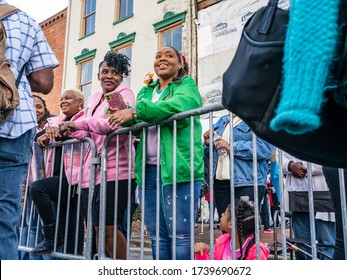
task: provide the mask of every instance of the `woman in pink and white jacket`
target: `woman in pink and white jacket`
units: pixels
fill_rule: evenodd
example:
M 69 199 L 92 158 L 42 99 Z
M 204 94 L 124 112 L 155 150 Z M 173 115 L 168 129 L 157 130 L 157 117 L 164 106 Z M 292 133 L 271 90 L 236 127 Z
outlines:
M 74 253 L 75 222 L 77 213 L 73 210 L 77 204 L 76 192 L 79 179 L 79 166 L 81 154 L 81 150 L 79 144 L 74 144 L 74 150 L 72 164 L 72 175 L 71 172 L 71 154 L 69 151 L 70 145 L 67 145 L 64 150 L 63 163 L 64 170 L 62 178 L 60 178 L 61 154 L 62 148 L 49 149 L 45 166 L 46 178 L 33 182 L 30 189 L 30 194 L 43 222 L 44 240 L 37 245 L 30 253 L 35 256 L 48 254 L 52 252 L 54 248 L 54 240 L 56 223 L 59 223 L 59 229 L 57 233 L 57 248 L 63 246 L 62 237 L 60 233 L 65 224 L 68 197 L 71 196 L 69 227 L 66 252 L 70 253 Z M 84 101 L 83 95 L 81 91 L 73 88 L 64 90 L 60 102 L 60 106 L 63 116 L 49 118 L 44 130 L 37 134 L 37 143 L 45 149 L 47 142 L 63 141 L 71 138 L 59 135 L 59 123 L 68 120 L 76 120 L 80 118 L 84 115 L 83 109 Z M 56 216 L 52 204 L 59 202 L 59 189 L 60 179 L 61 184 L 59 221 L 56 221 Z M 82 253 L 83 247 L 83 225 L 81 222 L 80 238 L 78 246 L 79 253 Z M 71 186 L 71 193 L 69 193 L 69 186 Z
M 130 63 L 128 58 L 124 55 L 120 53 L 110 51 L 104 56 L 104 60 L 99 64 L 98 78 L 100 82 L 102 90 L 91 95 L 88 99 L 85 118 L 81 120 L 66 122 L 61 127 L 61 133 L 77 138 L 81 137 L 80 133 L 84 131 L 89 132 L 97 147 L 98 153 L 101 153 L 103 143 L 107 134 L 118 127 L 110 127 L 108 123 L 108 118 L 110 111 L 110 105 L 105 97 L 106 94 L 113 93 L 120 94 L 125 104 L 130 107 L 135 107 L 135 98 L 133 92 L 126 86 L 122 82 L 123 78 L 128 76 Z M 134 173 L 135 157 L 135 149 L 134 147 L 135 137 L 132 137 L 131 142 L 132 155 L 131 162 L 130 178 L 128 174 L 129 168 L 129 135 L 123 134 L 119 136 L 119 152 L 117 152 L 116 136 L 110 140 L 107 152 L 107 168 L 106 209 L 106 226 L 105 255 L 112 258 L 121 259 L 126 259 L 126 241 L 124 236 L 120 229 L 117 232 L 117 249 L 114 255 L 113 250 L 115 194 L 116 166 L 116 158 L 118 155 L 118 191 L 117 226 L 119 228 L 123 221 L 128 199 L 128 180 L 130 179 L 131 191 L 132 196 L 135 191 L 136 186 Z M 95 228 L 96 238 L 98 241 L 99 231 L 100 191 L 101 177 L 101 171 L 99 167 L 96 172 L 95 187 L 92 210 L 93 224 Z M 90 183 L 91 154 L 90 150 L 84 166 L 82 188 L 88 188 Z

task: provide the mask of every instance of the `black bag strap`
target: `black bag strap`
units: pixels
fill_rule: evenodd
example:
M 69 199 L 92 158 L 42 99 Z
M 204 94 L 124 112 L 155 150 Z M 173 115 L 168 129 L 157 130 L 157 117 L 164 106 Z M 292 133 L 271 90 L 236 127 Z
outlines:
M 25 65 L 24 64 L 20 71 L 16 80 L 15 84 L 18 89 L 18 87 L 20 82 L 23 74 L 24 72 Z
M 277 8 L 278 2 L 280 0 L 269 0 L 268 4 L 265 11 L 264 16 L 262 19 L 262 21 L 258 29 L 258 32 L 262 34 L 267 34 L 267 33 L 269 30 L 273 19 Z

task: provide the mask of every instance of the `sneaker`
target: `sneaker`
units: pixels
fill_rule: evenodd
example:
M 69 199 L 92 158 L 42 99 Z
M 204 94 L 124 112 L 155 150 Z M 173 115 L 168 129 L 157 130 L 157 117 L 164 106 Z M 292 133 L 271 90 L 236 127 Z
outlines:
M 273 233 L 273 230 L 271 229 L 264 229 L 263 232 L 266 233 Z

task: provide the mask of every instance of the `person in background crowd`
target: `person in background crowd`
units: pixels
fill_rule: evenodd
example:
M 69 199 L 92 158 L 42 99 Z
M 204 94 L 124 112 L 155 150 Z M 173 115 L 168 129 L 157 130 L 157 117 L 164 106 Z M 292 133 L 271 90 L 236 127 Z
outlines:
M 204 197 L 205 199 L 208 203 L 208 208 L 210 212 L 211 206 L 211 202 L 212 204 L 212 215 L 209 215 L 210 219 L 212 216 L 212 224 L 217 224 L 216 225 L 217 229 L 218 228 L 220 227 L 219 220 L 220 220 L 219 215 L 216 223 L 214 219 L 216 211 L 218 216 L 217 206 L 216 208 L 215 198 L 211 199 L 210 195 L 210 191 L 208 191 Z M 215 227 L 214 225 L 212 226 Z
M 40 166 L 36 166 L 35 163 L 38 160 L 34 158 L 38 155 L 32 155 L 30 163 L 29 175 L 23 185 L 23 191 L 22 195 L 23 199 L 23 205 L 25 209 L 23 213 L 22 219 L 24 219 L 23 223 L 23 227 L 21 239 L 21 245 L 25 246 L 27 245 L 30 247 L 35 247 L 36 236 L 38 235 L 37 239 L 40 243 L 44 237 L 42 232 L 42 228 L 38 220 L 38 214 L 36 208 L 33 207 L 33 210 L 31 210 L 32 206 L 32 200 L 30 195 L 29 188 L 33 181 L 38 180 L 42 176 L 42 172 L 40 172 Z M 33 95 L 34 105 L 36 112 L 36 116 L 38 125 L 36 128 L 36 133 L 42 131 L 47 123 L 47 118 L 55 116 L 50 114 L 45 101 L 41 96 L 37 95 Z M 26 260 L 30 259 L 33 260 L 40 260 L 44 259 L 40 256 L 32 256 L 27 252 L 19 252 L 19 259 Z M 37 148 L 33 147 L 33 150 Z M 41 176 L 36 176 L 39 174 Z
M 29 165 L 32 144 L 37 124 L 33 102 L 32 91 L 47 94 L 52 90 L 54 77 L 53 68 L 57 67 L 59 64 L 55 56 L 46 39 L 42 30 L 36 21 L 21 10 L 1 20 L 7 33 L 5 57 L 9 60 L 13 72 L 16 78 L 19 72 L 23 69 L 23 73 L 18 88 L 20 99 L 19 105 L 15 110 L 10 118 L 4 123 L 0 125 L 0 242 L 0 260 L 13 259 L 18 259 L 18 239 L 16 231 L 21 215 L 21 202 L 22 184 Z M 0 0 L 0 4 L 6 4 L 6 1 Z
M 266 233 L 273 233 L 273 231 L 271 227 L 271 221 L 272 223 L 270 207 L 269 195 L 271 194 L 271 190 L 270 185 L 268 179 L 266 187 L 265 192 L 261 206 L 261 217 L 264 228 L 263 227 L 263 232 Z
M 37 95 L 33 95 L 34 107 L 35 107 L 37 122 L 38 124 L 36 130 L 38 132 L 42 131 L 47 123 L 47 119 L 50 117 L 54 117 L 56 115 L 51 114 L 48 109 L 46 103 L 46 102 L 41 96 Z
M 194 116 L 194 128 L 190 126 L 190 118 L 177 121 L 177 138 L 173 137 L 174 132 L 172 123 L 161 125 L 160 134 L 160 143 L 158 139 L 158 131 L 156 126 L 149 127 L 146 134 L 140 133 L 140 142 L 137 149 L 135 170 L 136 180 L 139 186 L 140 202 L 143 200 L 142 187 L 145 187 L 144 202 L 144 217 L 149 230 L 152 243 L 152 251 L 153 259 L 169 260 L 174 259 L 181 260 L 190 259 L 191 246 L 190 231 L 190 225 L 195 222 L 198 202 L 200 191 L 204 177 L 203 151 L 201 141 L 202 129 L 199 116 Z M 176 49 L 170 46 L 165 46 L 157 50 L 154 61 L 154 69 L 158 79 L 143 87 L 137 95 L 137 104 L 133 108 L 121 110 L 110 116 L 109 121 L 111 126 L 135 123 L 133 121 L 144 121 L 152 123 L 157 123 L 177 113 L 201 107 L 202 100 L 195 81 L 187 75 L 181 55 Z M 177 152 L 176 201 L 176 221 L 173 221 L 173 186 L 174 182 L 173 173 L 173 141 L 177 140 Z M 191 179 L 190 156 L 194 156 L 194 219 L 190 220 L 190 185 Z M 160 189 L 160 202 L 159 221 L 156 217 L 156 202 L 157 190 L 156 183 L 159 179 Z M 176 257 L 172 254 L 173 238 L 173 222 L 176 222 Z M 156 227 L 159 222 L 159 256 L 156 252 Z M 191 145 L 190 140 L 191 129 L 194 129 L 194 154 L 190 154 Z M 142 157 L 144 140 L 147 144 L 144 158 Z M 161 154 L 157 154 L 157 146 L 160 145 Z M 158 167 L 160 172 L 159 178 L 157 178 L 157 171 Z M 145 170 L 141 169 L 144 160 Z M 141 172 L 145 172 L 143 181 Z M 160 158 L 160 166 L 158 166 L 158 158 Z
M 235 253 L 237 260 L 256 260 L 257 258 L 256 254 L 255 233 L 255 222 L 254 205 L 252 201 L 249 201 L 249 197 L 241 197 L 236 212 L 236 237 L 238 241 L 236 244 L 237 251 Z M 228 260 L 232 259 L 231 229 L 232 225 L 231 218 L 231 204 L 226 209 L 221 218 L 220 223 L 221 230 L 226 233 L 218 237 L 214 246 L 214 260 Z M 210 258 L 209 248 L 207 244 L 202 242 L 194 244 L 195 260 L 209 260 Z M 270 253 L 268 248 L 262 243 L 259 244 L 260 250 L 260 260 L 267 260 Z
M 214 182 L 214 194 L 219 215 L 220 217 L 228 205 L 232 204 L 230 200 L 230 150 L 233 149 L 234 153 L 234 174 L 235 196 L 236 200 L 243 196 L 247 196 L 254 202 L 253 156 L 253 147 L 252 132 L 249 126 L 234 114 L 233 119 L 233 126 L 232 128 L 229 114 L 219 118 L 219 119 L 213 126 L 213 133 L 221 136 L 213 146 L 213 153 L 212 158 L 213 162 Z M 264 196 L 268 171 L 268 161 L 274 151 L 274 146 L 258 137 L 256 141 L 258 180 L 258 195 L 259 209 Z M 203 134 L 205 147 L 205 157 L 209 159 L 209 146 L 211 142 L 209 129 Z M 226 148 L 227 155 L 219 156 L 217 151 L 222 148 Z M 229 145 L 230 130 L 233 129 L 233 144 Z
M 54 249 L 54 245 L 55 233 L 57 236 L 57 249 L 63 245 L 63 235 L 69 196 L 71 197 L 70 205 L 67 247 L 66 253 L 74 253 L 75 243 L 75 234 L 77 210 L 77 192 L 80 172 L 79 171 L 80 158 L 85 156 L 80 154 L 81 149 L 80 144 L 74 144 L 73 149 L 72 168 L 71 165 L 71 153 L 68 146 L 64 150 L 63 164 L 64 172 L 60 171 L 61 149 L 49 149 L 45 168 L 46 178 L 33 182 L 30 188 L 30 194 L 43 223 L 44 240 L 32 249 L 31 256 L 39 256 L 52 253 Z M 46 148 L 47 142 L 63 141 L 71 138 L 60 135 L 58 124 L 66 120 L 74 120 L 83 117 L 84 113 L 83 109 L 84 105 L 84 100 L 82 92 L 77 89 L 72 88 L 63 90 L 60 102 L 60 108 L 64 116 L 49 118 L 47 127 L 37 135 L 37 142 L 42 148 Z M 80 218 L 78 248 L 78 253 L 81 254 L 83 249 L 83 229 L 82 220 Z M 56 214 L 52 203 L 56 203 L 60 200 L 59 211 L 59 220 L 56 222 Z M 58 223 L 58 231 L 56 234 L 56 223 Z M 69 194 L 69 185 L 71 189 Z
M 289 206 L 286 211 L 291 211 L 292 215 L 292 226 L 295 239 L 309 244 L 311 243 L 310 224 L 308 205 L 308 193 L 309 183 L 307 171 L 308 162 L 296 158 L 288 153 L 283 151 L 283 157 L 282 168 L 283 172 L 286 176 L 284 183 L 285 187 L 285 194 L 289 197 L 285 200 L 289 202 Z M 318 249 L 329 257 L 333 256 L 333 246 L 335 243 L 335 214 L 332 212 L 319 212 L 319 207 L 326 207 L 328 202 L 331 200 L 328 188 L 323 173 L 322 166 L 312 163 L 312 186 L 314 193 L 315 205 L 315 224 L 317 243 L 323 245 L 316 248 Z M 296 252 L 295 256 L 297 260 L 305 260 L 310 259 L 308 256 L 300 252 Z M 321 200 L 317 199 L 319 194 L 324 194 L 329 195 Z M 327 259 L 327 256 L 319 255 L 320 259 Z M 300 245 L 296 245 L 306 251 L 308 251 Z
M 280 203 L 281 199 L 281 193 L 279 183 L 279 176 L 278 163 L 276 159 L 276 152 L 274 152 L 274 153 L 270 158 L 269 162 L 270 168 L 270 181 L 272 185 L 272 190 L 273 196 L 276 196 L 273 199 L 275 207 L 278 207 Z
M 346 227 L 346 223 L 343 223 L 342 209 L 341 204 L 341 198 L 340 183 L 338 169 L 334 168 L 323 167 L 323 173 L 328 186 L 333 203 L 334 209 L 335 210 L 336 228 L 335 232 L 336 236 L 334 250 L 333 254 L 332 259 L 337 260 L 345 260 L 346 258 L 345 252 L 344 233 L 344 227 Z M 347 190 L 346 186 L 347 178 L 347 170 L 343 168 L 343 175 L 345 187 L 344 192 L 345 190 L 345 200 L 347 197 Z
M 134 195 L 136 184 L 134 177 L 135 139 L 134 135 L 131 140 L 132 158 L 129 159 L 129 135 L 123 134 L 119 136 L 119 151 L 117 151 L 116 137 L 112 137 L 109 144 L 107 158 L 106 221 L 105 256 L 120 259 L 126 259 L 126 241 L 121 229 L 127 206 L 128 196 L 128 179 L 131 180 L 131 198 Z M 110 51 L 105 54 L 104 59 L 99 65 L 99 70 L 98 77 L 103 91 L 92 94 L 88 99 L 87 112 L 85 118 L 77 121 L 65 122 L 60 128 L 62 133 L 66 133 L 73 137 L 80 138 L 79 133 L 88 132 L 95 143 L 97 147 L 98 153 L 101 153 L 103 143 L 107 134 L 113 130 L 108 123 L 108 117 L 111 110 L 110 105 L 104 95 L 110 93 L 120 93 L 122 99 L 127 106 L 135 106 L 135 98 L 132 90 L 122 83 L 124 77 L 128 76 L 130 67 L 129 58 L 120 53 Z M 99 240 L 99 230 L 101 174 L 101 170 L 97 169 L 93 202 L 93 225 L 95 226 L 96 240 Z M 88 155 L 83 173 L 83 190 L 87 190 L 89 186 L 91 159 L 90 149 Z M 115 205 L 118 205 L 117 212 L 117 246 L 115 253 L 113 249 L 114 245 L 114 213 Z M 115 183 L 116 175 L 116 161 L 118 155 L 118 199 L 115 203 L 115 195 L 116 187 Z M 131 178 L 128 178 L 129 163 L 131 159 Z M 88 197 L 86 191 L 84 196 Z

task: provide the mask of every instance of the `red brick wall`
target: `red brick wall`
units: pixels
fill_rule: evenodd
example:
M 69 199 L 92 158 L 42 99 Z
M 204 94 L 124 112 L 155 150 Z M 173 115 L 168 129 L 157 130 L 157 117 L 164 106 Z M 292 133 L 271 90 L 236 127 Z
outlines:
M 54 69 L 54 86 L 52 90 L 49 94 L 45 95 L 41 95 L 44 99 L 50 112 L 53 114 L 60 115 L 60 106 L 59 106 L 62 89 L 62 83 L 64 62 L 65 42 L 66 24 L 67 8 L 49 18 L 40 24 L 41 27 L 45 35 L 47 40 L 56 56 L 60 64 L 59 66 Z

